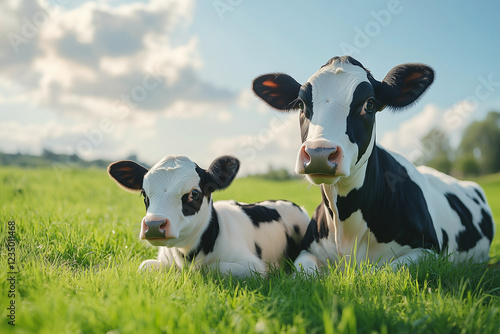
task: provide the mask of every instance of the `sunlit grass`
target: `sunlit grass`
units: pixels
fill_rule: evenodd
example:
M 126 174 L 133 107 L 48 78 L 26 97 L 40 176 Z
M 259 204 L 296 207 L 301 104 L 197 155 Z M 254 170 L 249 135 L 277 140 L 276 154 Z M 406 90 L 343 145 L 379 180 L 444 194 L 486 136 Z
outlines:
M 178 271 L 137 272 L 140 261 L 157 256 L 155 249 L 138 240 L 137 235 L 144 208 L 141 199 L 118 188 L 102 170 L 73 171 L 59 176 L 50 170 L 1 169 L 0 174 L 0 197 L 1 239 L 7 238 L 7 221 L 16 220 L 17 243 L 16 254 L 16 327 L 8 326 L 7 309 L 9 304 L 5 245 L 2 241 L 2 270 L 0 274 L 0 306 L 2 310 L 0 332 L 34 333 L 336 333 L 372 332 L 377 333 L 407 332 L 412 333 L 498 333 L 500 321 L 500 270 L 477 264 L 452 265 L 445 258 L 433 256 L 395 272 L 388 268 L 375 269 L 369 265 L 346 264 L 344 271 L 330 266 L 328 275 L 316 276 L 293 275 L 276 269 L 266 278 L 255 276 L 243 280 L 213 272 Z M 248 202 L 272 198 L 290 199 L 306 207 L 310 215 L 320 200 L 319 189 L 302 185 L 297 181 L 275 182 L 253 179 L 238 179 L 228 190 L 217 194 L 216 198 L 231 198 Z M 498 231 L 500 181 L 480 180 L 494 209 Z M 500 255 L 500 243 L 498 233 L 493 242 L 492 255 Z

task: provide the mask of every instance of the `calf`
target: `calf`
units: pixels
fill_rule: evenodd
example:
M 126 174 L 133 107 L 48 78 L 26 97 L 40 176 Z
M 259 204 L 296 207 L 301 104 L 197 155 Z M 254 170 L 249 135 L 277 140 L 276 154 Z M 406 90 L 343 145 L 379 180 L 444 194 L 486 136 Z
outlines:
M 263 274 L 272 266 L 278 266 L 283 258 L 295 259 L 299 253 L 301 240 L 309 222 L 309 217 L 305 211 L 293 203 L 286 201 L 268 201 L 251 204 L 240 203 L 233 201 L 220 201 L 213 203 L 212 192 L 228 187 L 238 172 L 239 162 L 236 158 L 225 156 L 217 158 L 206 171 L 186 157 L 180 156 L 167 156 L 156 164 L 150 170 L 132 161 L 121 161 L 111 164 L 108 168 L 109 175 L 126 190 L 141 193 L 144 197 L 146 216 L 142 219 L 140 237 L 159 247 L 158 260 L 148 260 L 143 262 L 139 268 L 170 266 L 174 265 L 181 269 L 187 262 L 219 269 L 223 273 L 230 273 L 236 276 L 247 276 L 252 270 Z
M 335 263 L 343 256 L 355 256 L 355 261 L 370 260 L 380 264 L 391 262 L 395 266 L 415 260 L 427 250 L 450 253 L 454 260 L 473 259 L 478 262 L 487 260 L 495 229 L 490 210 L 483 191 L 476 183 L 460 181 L 427 167 L 415 167 L 402 156 L 383 149 L 375 144 L 375 114 L 386 107 L 398 111 L 414 103 L 433 81 L 434 73 L 428 66 L 420 64 L 405 64 L 394 67 L 380 83 L 361 63 L 349 56 L 332 58 L 304 84 L 300 84 L 288 75 L 276 73 L 260 76 L 253 81 L 253 91 L 272 107 L 283 111 L 298 110 L 302 143 L 298 153 L 296 172 L 305 175 L 310 182 L 321 186 L 322 201 L 315 211 L 301 246 L 302 251 L 295 263 L 308 271 L 313 271 L 331 261 Z

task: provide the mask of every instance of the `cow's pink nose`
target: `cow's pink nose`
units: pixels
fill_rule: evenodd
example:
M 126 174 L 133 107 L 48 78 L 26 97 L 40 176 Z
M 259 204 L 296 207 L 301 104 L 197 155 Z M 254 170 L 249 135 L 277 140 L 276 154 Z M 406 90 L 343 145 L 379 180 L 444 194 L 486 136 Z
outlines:
M 337 169 L 341 161 L 343 155 L 342 150 L 339 146 L 326 147 L 310 148 L 305 144 L 301 148 L 299 154 L 299 173 L 302 172 L 305 174 L 322 174 L 335 175 Z
M 144 239 L 166 239 L 167 237 L 170 226 L 170 222 L 168 219 L 154 220 L 143 219 L 143 229 L 144 233 L 141 237 Z

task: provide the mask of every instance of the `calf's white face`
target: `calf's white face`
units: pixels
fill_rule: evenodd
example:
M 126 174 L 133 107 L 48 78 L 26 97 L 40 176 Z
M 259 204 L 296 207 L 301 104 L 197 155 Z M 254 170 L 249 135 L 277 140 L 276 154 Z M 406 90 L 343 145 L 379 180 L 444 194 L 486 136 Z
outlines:
M 382 82 L 376 81 L 364 66 L 350 56 L 332 58 L 304 84 L 300 84 L 288 75 L 277 73 L 260 76 L 254 80 L 253 89 L 256 94 L 272 107 L 281 110 L 299 110 L 302 145 L 299 150 L 296 167 L 297 173 L 304 174 L 314 183 L 335 184 L 341 177 L 348 177 L 367 161 L 375 144 L 375 114 L 386 106 L 396 109 L 412 104 L 427 88 L 433 82 L 433 71 L 427 66 L 420 64 L 403 64 L 392 69 Z
M 204 230 L 209 222 L 212 208 L 212 200 L 211 195 L 213 191 L 225 188 L 231 183 L 239 169 L 239 161 L 233 157 L 223 156 L 216 159 L 206 171 L 186 157 L 180 156 L 167 156 L 156 164 L 150 170 L 132 161 L 121 161 L 111 164 L 108 168 L 109 175 L 121 186 L 128 191 L 139 192 L 143 195 L 146 208 L 146 215 L 142 220 L 140 237 L 147 240 L 155 246 L 180 247 L 190 247 L 195 243 L 198 233 Z

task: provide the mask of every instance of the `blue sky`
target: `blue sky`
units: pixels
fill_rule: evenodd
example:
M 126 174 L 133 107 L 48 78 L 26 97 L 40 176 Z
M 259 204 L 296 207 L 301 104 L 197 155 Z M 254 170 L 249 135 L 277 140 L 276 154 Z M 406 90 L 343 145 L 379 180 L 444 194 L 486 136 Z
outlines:
M 252 1 L 246 0 L 196 1 L 182 0 L 120 1 L 46 1 L 8 0 L 0 5 L 0 24 L 3 37 L 0 41 L 0 149 L 5 152 L 39 153 L 46 148 L 62 153 L 74 153 L 86 159 L 103 158 L 119 160 L 135 152 L 141 160 L 151 164 L 166 155 L 182 154 L 205 166 L 219 154 L 233 154 L 241 159 L 243 173 L 265 170 L 270 164 L 292 170 L 300 142 L 297 115 L 279 114 L 264 106 L 250 91 L 252 79 L 267 72 L 286 72 L 302 83 L 331 57 L 348 53 L 370 69 L 375 78 L 381 80 L 392 67 L 405 62 L 422 62 L 436 70 L 436 80 L 418 104 L 400 114 L 380 113 L 377 122 L 377 135 L 379 143 L 412 159 L 426 153 L 418 142 L 432 127 L 440 125 L 457 144 L 464 127 L 490 110 L 500 110 L 500 66 L 498 60 L 500 25 L 497 18 L 500 4 L 494 1 L 470 2 L 442 1 Z

